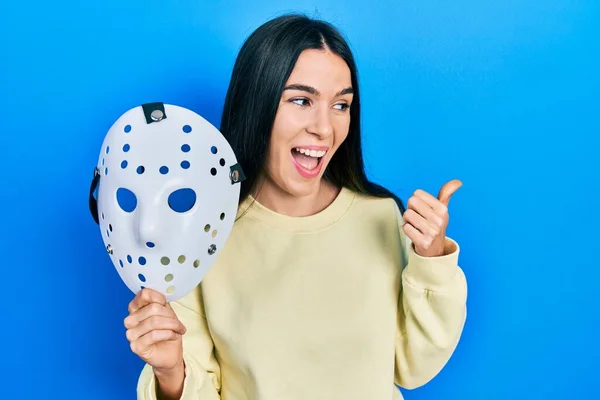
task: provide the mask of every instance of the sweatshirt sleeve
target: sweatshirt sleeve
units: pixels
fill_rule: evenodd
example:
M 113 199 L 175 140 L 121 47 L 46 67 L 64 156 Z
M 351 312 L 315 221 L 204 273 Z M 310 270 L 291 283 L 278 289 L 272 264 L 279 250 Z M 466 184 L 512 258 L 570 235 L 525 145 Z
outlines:
M 397 326 L 395 382 L 398 386 L 408 389 L 414 389 L 427 383 L 439 373 L 451 357 L 461 337 L 466 318 L 467 283 L 463 270 L 458 266 L 459 245 L 452 239 L 447 237 L 444 255 L 437 257 L 422 257 L 415 252 L 412 243 L 401 228 L 404 222 L 400 212 L 396 209 L 398 217 L 402 255 L 401 291 L 399 297 Z
M 220 367 L 214 355 L 214 345 L 208 328 L 203 305 L 201 288 L 200 284 L 197 289 L 178 301 L 170 304 L 172 308 L 187 330 L 183 337 L 183 354 L 185 369 L 184 389 L 180 400 L 220 400 Z M 137 386 L 137 400 L 158 400 L 156 390 L 157 382 L 151 366 L 146 363 L 140 374 Z

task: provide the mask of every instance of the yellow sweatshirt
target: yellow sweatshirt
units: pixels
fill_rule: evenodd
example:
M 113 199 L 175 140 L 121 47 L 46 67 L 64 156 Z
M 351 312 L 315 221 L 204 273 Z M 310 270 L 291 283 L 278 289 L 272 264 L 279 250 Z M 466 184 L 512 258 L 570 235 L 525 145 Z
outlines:
M 467 284 L 463 272 L 457 265 L 459 249 L 457 243 L 447 237 L 448 254 L 438 257 L 422 257 L 415 253 L 410 242 L 401 229 L 403 221 L 394 200 L 371 198 L 343 188 L 336 200 L 322 212 L 308 217 L 290 217 L 273 212 L 250 198 L 240 208 L 240 213 L 247 211 L 235 224 L 227 243 L 197 290 L 171 305 L 187 329 L 183 342 L 186 375 L 182 400 L 396 400 L 403 398 L 394 383 L 404 388 L 416 388 L 430 381 L 449 360 L 460 338 L 466 317 Z M 155 378 L 151 367 L 146 364 L 139 377 L 137 395 L 139 400 L 156 399 Z

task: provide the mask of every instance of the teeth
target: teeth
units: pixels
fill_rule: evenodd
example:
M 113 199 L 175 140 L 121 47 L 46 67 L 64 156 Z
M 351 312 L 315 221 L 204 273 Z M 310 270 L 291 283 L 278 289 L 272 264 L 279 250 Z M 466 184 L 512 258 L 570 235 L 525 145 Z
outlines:
M 318 158 L 323 157 L 326 153 L 326 151 L 322 151 L 312 150 L 300 148 L 295 148 L 295 150 L 299 152 L 308 156 Z

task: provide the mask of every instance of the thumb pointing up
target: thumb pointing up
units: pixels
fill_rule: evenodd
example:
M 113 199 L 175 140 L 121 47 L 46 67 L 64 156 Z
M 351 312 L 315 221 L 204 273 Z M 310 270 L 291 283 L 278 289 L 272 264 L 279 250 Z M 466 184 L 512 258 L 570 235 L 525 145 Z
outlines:
M 462 181 L 455 179 L 450 181 L 443 185 L 439 192 L 438 196 L 438 200 L 440 200 L 444 205 L 448 206 L 450 198 L 462 185 Z
M 436 257 L 444 254 L 446 250 L 446 230 L 449 218 L 448 209 L 449 198 L 463 185 L 460 180 L 455 179 L 449 181 L 442 186 L 439 192 L 437 200 L 433 195 L 421 190 L 416 190 L 414 195 L 410 198 L 407 204 L 408 208 L 405 212 L 403 229 L 406 236 L 412 240 L 415 252 L 424 257 Z

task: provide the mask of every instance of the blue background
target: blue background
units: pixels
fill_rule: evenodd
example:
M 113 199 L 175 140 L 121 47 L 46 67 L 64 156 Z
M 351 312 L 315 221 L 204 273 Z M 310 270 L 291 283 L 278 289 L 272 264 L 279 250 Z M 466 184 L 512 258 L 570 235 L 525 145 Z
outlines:
M 598 374 L 600 370 L 598 291 L 600 287 L 598 172 L 597 160 L 600 107 L 600 3 L 589 0 L 453 1 L 323 1 L 298 8 L 299 2 L 281 1 L 242 2 L 107 0 L 95 2 L 2 2 L 0 9 L 0 84 L 1 214 L 0 241 L 3 277 L 1 390 L 3 398 L 132 399 L 142 362 L 130 352 L 122 324 L 131 296 L 109 261 L 87 207 L 89 184 L 103 137 L 114 120 L 129 108 L 150 101 L 170 102 L 195 110 L 217 126 L 232 65 L 244 38 L 267 19 L 293 9 L 330 20 L 347 34 L 359 65 L 364 107 L 365 154 L 370 176 L 407 198 L 416 187 L 435 193 L 446 180 L 459 177 L 465 184 L 451 200 L 449 234 L 461 244 L 461 263 L 469 279 L 469 317 L 461 343 L 445 369 L 425 387 L 404 392 L 407 399 L 599 399 Z

